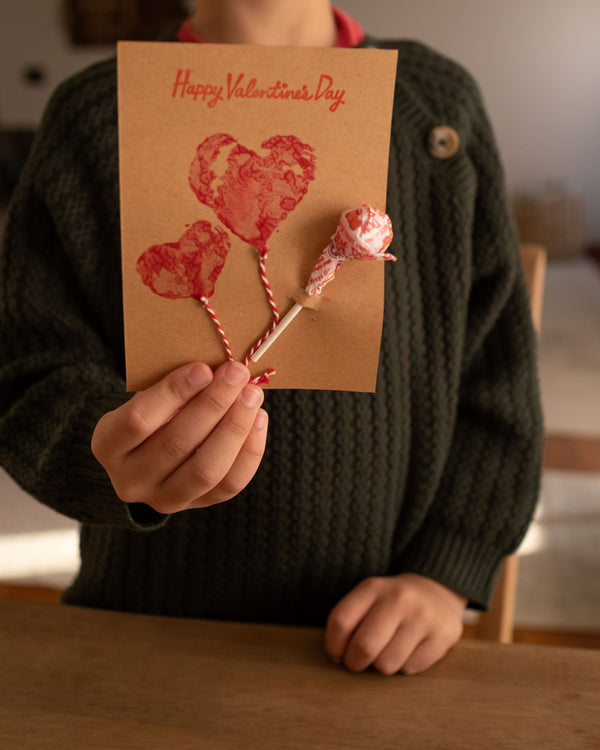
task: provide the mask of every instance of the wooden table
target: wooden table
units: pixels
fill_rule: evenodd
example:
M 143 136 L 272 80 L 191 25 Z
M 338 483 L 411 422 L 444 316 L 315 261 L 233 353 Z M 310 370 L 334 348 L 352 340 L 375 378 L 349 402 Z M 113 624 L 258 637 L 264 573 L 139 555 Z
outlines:
M 197 748 L 276 750 L 367 748 L 405 748 L 409 750 L 529 748 L 552 749 L 600 748 L 600 651 L 519 645 L 505 646 L 464 640 L 440 663 L 422 675 L 384 677 L 373 670 L 356 675 L 330 662 L 322 649 L 323 632 L 317 629 L 176 619 L 109 612 L 67 606 L 0 600 L 0 748 L 32 749 Z

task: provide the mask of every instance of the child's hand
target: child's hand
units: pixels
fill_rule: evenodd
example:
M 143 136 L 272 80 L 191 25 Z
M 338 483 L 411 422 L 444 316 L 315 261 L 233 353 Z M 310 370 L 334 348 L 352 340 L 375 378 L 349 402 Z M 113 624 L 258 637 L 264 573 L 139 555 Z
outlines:
M 389 577 L 375 577 L 364 580 L 341 600 L 330 613 L 326 626 L 325 643 L 326 651 L 334 661 L 342 661 L 351 671 L 361 671 L 372 665 L 382 674 L 391 675 L 400 670 L 406 674 L 418 673 L 425 670 L 442 658 L 461 636 L 463 631 L 462 616 L 468 600 L 435 581 L 416 574 L 408 573 Z
M 268 416 L 260 407 L 264 396 L 262 389 L 254 385 L 247 385 L 250 373 L 242 364 L 227 362 L 213 374 L 206 364 L 186 365 L 173 371 L 152 387 L 137 393 L 125 404 L 100 418 L 92 438 L 92 452 L 107 472 L 119 498 L 125 502 L 144 502 L 163 514 L 220 503 L 238 494 L 254 476 L 264 453 Z

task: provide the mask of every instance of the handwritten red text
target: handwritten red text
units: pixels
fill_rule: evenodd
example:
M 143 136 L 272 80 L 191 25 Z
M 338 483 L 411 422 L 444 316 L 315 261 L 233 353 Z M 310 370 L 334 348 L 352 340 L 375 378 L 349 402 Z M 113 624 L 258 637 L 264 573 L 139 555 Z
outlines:
M 212 109 L 220 102 L 239 99 L 259 99 L 286 100 L 302 102 L 321 101 L 327 104 L 329 112 L 334 112 L 345 103 L 345 89 L 336 87 L 332 76 L 324 73 L 316 80 L 310 83 L 304 83 L 299 86 L 293 86 L 279 79 L 267 85 L 260 83 L 256 77 L 249 77 L 244 73 L 227 73 L 226 80 L 223 84 L 195 81 L 192 77 L 192 69 L 178 69 L 172 88 L 172 98 L 188 98 L 202 102 Z

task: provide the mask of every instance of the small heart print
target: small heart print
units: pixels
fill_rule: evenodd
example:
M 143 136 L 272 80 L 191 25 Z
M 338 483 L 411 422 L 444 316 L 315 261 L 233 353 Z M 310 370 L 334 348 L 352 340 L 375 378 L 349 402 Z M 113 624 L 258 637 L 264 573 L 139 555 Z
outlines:
M 171 299 L 191 297 L 198 299 L 211 297 L 214 291 L 215 283 L 223 268 L 230 246 L 229 238 L 226 232 L 218 226 L 214 227 L 208 221 L 200 220 L 191 225 L 182 235 L 178 241 L 150 246 L 137 260 L 136 268 L 144 284 L 158 295 Z

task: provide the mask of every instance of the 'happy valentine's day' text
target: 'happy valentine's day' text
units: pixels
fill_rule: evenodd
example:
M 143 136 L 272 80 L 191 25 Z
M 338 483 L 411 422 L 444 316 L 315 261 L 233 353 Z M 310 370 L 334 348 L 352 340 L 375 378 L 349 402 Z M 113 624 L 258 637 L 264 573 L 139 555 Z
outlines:
M 259 84 L 257 77 L 248 77 L 243 73 L 236 74 L 228 73 L 225 84 L 198 82 L 192 79 L 192 70 L 179 68 L 172 87 L 172 98 L 189 98 L 204 103 L 209 107 L 214 108 L 220 102 L 236 99 L 267 99 L 297 101 L 321 101 L 329 105 L 329 111 L 334 112 L 344 103 L 345 89 L 335 88 L 333 76 L 323 73 L 311 85 L 306 83 L 294 88 L 284 81 L 278 79 L 273 83 Z

